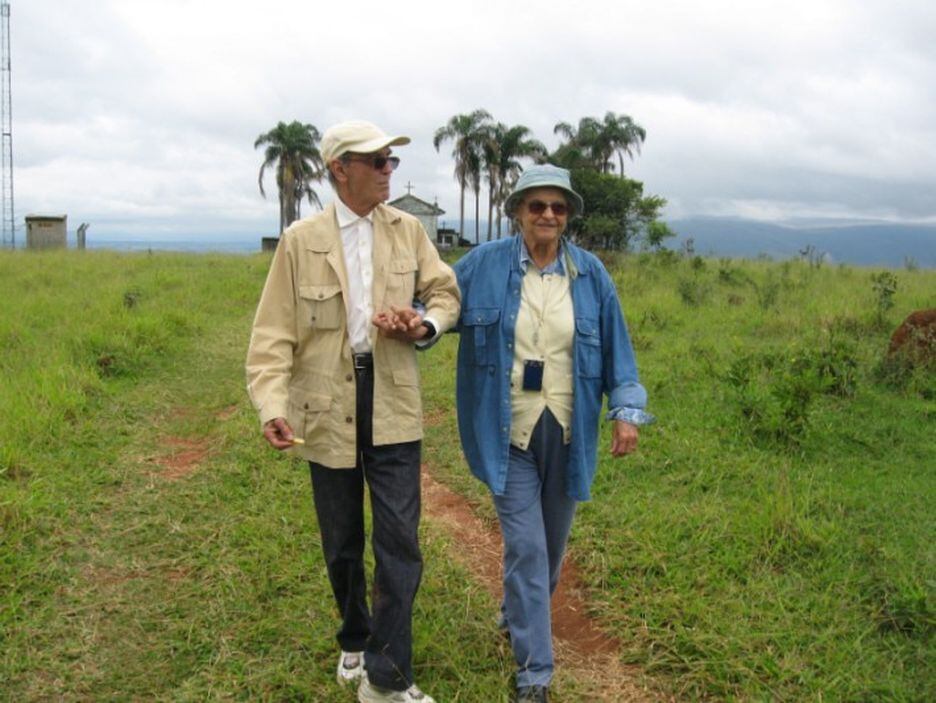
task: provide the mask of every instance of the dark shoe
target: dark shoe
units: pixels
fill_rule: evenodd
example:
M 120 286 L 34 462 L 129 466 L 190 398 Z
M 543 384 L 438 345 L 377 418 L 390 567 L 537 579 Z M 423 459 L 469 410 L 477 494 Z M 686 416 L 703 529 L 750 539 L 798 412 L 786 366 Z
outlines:
M 548 703 L 548 687 L 540 685 L 534 685 L 517 688 L 517 703 Z

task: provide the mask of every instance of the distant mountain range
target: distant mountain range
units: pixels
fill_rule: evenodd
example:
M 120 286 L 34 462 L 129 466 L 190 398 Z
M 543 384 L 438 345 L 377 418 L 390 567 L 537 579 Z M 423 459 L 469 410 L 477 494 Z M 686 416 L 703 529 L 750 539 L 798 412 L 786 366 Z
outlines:
M 917 225 L 847 220 L 802 220 L 774 223 L 740 218 L 694 217 L 665 221 L 678 236 L 665 242 L 667 248 L 680 250 L 687 238 L 692 238 L 695 252 L 700 255 L 745 258 L 764 256 L 779 260 L 797 257 L 809 246 L 828 263 L 845 263 L 864 266 L 885 266 L 891 268 L 902 268 L 909 261 L 922 268 L 936 268 L 936 225 Z M 471 242 L 475 241 L 474 219 L 465 221 L 465 237 Z M 480 220 L 480 241 L 486 241 L 487 221 Z M 459 221 L 448 219 L 443 224 L 457 230 Z
M 763 254 L 777 260 L 797 257 L 810 246 L 828 262 L 869 266 L 904 267 L 909 261 L 920 267 L 936 268 L 936 225 L 910 225 L 873 222 L 820 222 L 769 223 L 753 220 L 699 217 L 666 221 L 678 236 L 676 240 L 667 240 L 666 247 L 675 249 L 682 248 L 687 239 L 692 238 L 695 252 L 702 255 L 755 258 Z

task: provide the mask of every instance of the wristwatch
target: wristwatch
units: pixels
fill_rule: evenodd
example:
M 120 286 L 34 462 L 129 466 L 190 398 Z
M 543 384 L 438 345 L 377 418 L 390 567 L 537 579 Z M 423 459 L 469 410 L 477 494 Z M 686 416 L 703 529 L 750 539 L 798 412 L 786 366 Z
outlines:
M 427 329 L 427 333 L 423 339 L 427 340 L 431 340 L 436 336 L 437 332 L 436 328 L 431 322 L 427 320 L 423 320 L 422 325 Z

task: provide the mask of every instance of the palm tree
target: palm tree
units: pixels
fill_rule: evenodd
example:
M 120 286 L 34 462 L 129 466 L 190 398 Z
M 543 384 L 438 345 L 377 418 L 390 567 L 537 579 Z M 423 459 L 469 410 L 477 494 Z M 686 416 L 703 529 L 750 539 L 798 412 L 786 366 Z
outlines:
M 280 233 L 300 216 L 302 197 L 307 197 L 310 203 L 320 207 L 322 203 L 310 184 L 323 180 L 325 168 L 318 145 L 321 136 L 315 126 L 294 121 L 288 124 L 280 121 L 274 129 L 258 136 L 255 142 L 255 148 L 265 145 L 264 159 L 259 172 L 259 186 L 261 194 L 265 197 L 263 179 L 265 168 L 275 166 L 280 208 Z
M 454 142 L 452 154 L 455 164 L 454 174 L 460 188 L 460 237 L 464 238 L 464 199 L 466 187 L 472 186 L 477 194 L 480 187 L 480 146 L 487 123 L 492 117 L 486 110 L 478 109 L 468 114 L 454 115 L 446 125 L 436 130 L 433 140 L 433 144 L 437 151 L 443 142 L 450 139 Z M 479 236 L 476 229 L 476 241 Z M 476 214 L 478 209 L 476 200 Z
M 570 169 L 583 167 L 590 168 L 603 172 L 607 170 L 607 164 L 613 151 L 608 149 L 601 134 L 601 125 L 595 118 L 589 117 L 580 118 L 577 128 L 565 122 L 557 123 L 554 128 L 554 133 L 563 135 L 567 141 L 557 151 L 563 162 L 562 165 Z
M 475 245 L 479 244 L 480 240 L 480 222 L 479 217 L 481 177 L 482 175 L 482 155 L 481 150 L 484 136 L 483 131 L 479 131 L 476 135 L 474 148 L 469 157 L 468 170 L 469 185 L 471 190 L 474 194 L 475 202 Z
M 618 115 L 610 111 L 605 114 L 602 125 L 603 131 L 607 136 L 609 143 L 617 154 L 619 162 L 619 177 L 624 178 L 623 158 L 625 154 L 633 160 L 635 153 L 640 153 L 640 147 L 646 138 L 646 130 L 639 125 L 628 115 Z
M 619 157 L 619 177 L 624 177 L 623 158 L 625 154 L 632 158 L 635 152 L 639 153 L 641 143 L 645 140 L 646 132 L 627 115 L 617 115 L 609 110 L 601 121 L 592 117 L 581 118 L 577 128 L 563 121 L 554 126 L 554 133 L 563 135 L 567 141 L 557 149 L 555 156 L 567 168 L 589 167 L 606 174 L 613 170 L 612 160 L 615 154 Z
M 547 151 L 544 145 L 533 137 L 529 129 L 523 125 L 515 125 L 511 127 L 498 123 L 491 131 L 487 155 L 492 159 L 491 163 L 487 164 L 490 190 L 488 240 L 491 240 L 491 208 L 496 206 L 497 238 L 501 238 L 502 212 L 503 205 L 521 172 L 522 166 L 518 158 L 531 158 L 538 162 L 547 158 Z
M 482 165 L 488 184 L 488 222 L 487 241 L 491 241 L 492 235 L 493 213 L 499 181 L 499 145 L 500 137 L 506 129 L 506 125 L 499 122 L 495 125 L 489 126 L 481 144 Z

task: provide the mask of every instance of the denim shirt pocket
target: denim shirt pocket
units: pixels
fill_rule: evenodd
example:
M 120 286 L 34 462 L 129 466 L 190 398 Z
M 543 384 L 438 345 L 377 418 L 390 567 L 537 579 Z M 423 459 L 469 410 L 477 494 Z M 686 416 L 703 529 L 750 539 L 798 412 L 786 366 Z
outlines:
M 475 365 L 487 366 L 495 363 L 497 353 L 495 336 L 496 332 L 496 324 L 500 317 L 500 310 L 496 308 L 473 308 L 468 310 L 463 314 L 461 323 L 463 328 L 462 334 L 463 342 L 468 342 L 473 350 L 471 358 Z
M 596 319 L 586 318 L 576 318 L 575 324 L 576 328 L 576 342 L 575 346 L 577 358 L 577 374 L 582 377 L 595 378 L 600 378 L 602 371 L 602 349 L 599 323 Z

